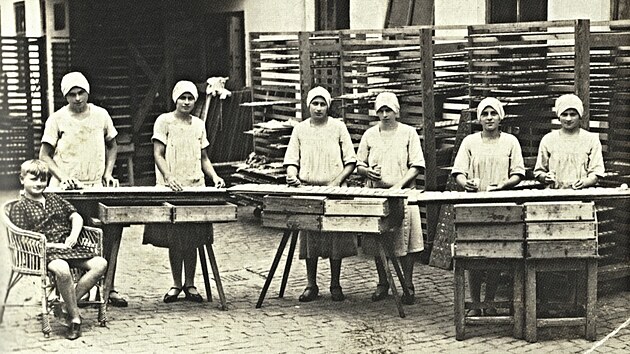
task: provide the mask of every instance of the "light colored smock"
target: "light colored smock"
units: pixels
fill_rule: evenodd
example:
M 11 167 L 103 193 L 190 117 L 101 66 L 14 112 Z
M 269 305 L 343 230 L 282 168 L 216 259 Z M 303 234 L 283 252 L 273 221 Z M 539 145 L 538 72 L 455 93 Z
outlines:
M 345 125 L 342 121 L 329 117 L 326 124 L 322 126 L 312 126 L 310 117 L 294 127 L 286 152 L 284 162 L 285 166 L 292 165 L 298 167 L 298 177 L 304 184 L 313 185 L 326 185 L 341 173 L 346 165 L 356 163 L 356 157 L 350 135 Z M 357 255 L 356 235 L 351 235 L 336 233 L 302 231 L 300 239 L 300 259 L 319 257 L 337 259 Z
M 93 104 L 89 103 L 86 113 L 76 114 L 70 111 L 67 105 L 52 114 L 46 121 L 41 143 L 49 143 L 54 149 L 53 160 L 65 174 L 80 181 L 85 187 L 102 186 L 102 179 L 105 169 L 106 147 L 105 142 L 114 139 L 118 133 L 108 112 L 104 109 Z M 60 182 L 56 177 L 52 176 L 49 186 L 59 186 Z
M 542 139 L 540 144 L 534 173 L 537 178 L 543 173 L 551 171 L 555 172 L 557 183 L 549 187 L 558 189 L 571 188 L 572 184 L 580 179 L 590 177 L 594 175 L 602 177 L 605 171 L 602 153 L 602 147 L 597 134 L 580 129 L 577 135 L 568 135 L 560 134 L 560 130 L 553 131 L 545 135 Z

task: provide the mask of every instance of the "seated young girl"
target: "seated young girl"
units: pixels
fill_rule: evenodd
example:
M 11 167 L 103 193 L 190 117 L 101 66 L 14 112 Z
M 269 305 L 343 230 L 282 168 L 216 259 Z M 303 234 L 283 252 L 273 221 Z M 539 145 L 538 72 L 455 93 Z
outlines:
M 54 274 L 58 289 L 65 303 L 70 324 L 67 338 L 73 340 L 81 337 L 81 318 L 77 300 L 84 296 L 97 282 L 105 273 L 107 266 L 107 261 L 103 258 L 94 254 L 90 249 L 78 245 L 77 241 L 83 226 L 83 219 L 72 205 L 54 193 L 44 193 L 48 180 L 49 169 L 42 160 L 28 160 L 21 165 L 20 181 L 24 187 L 19 201 L 13 205 L 9 217 L 16 226 L 23 229 L 41 233 L 46 236 L 46 260 L 48 270 Z M 70 268 L 78 268 L 83 269 L 87 272 L 79 279 L 75 287 Z

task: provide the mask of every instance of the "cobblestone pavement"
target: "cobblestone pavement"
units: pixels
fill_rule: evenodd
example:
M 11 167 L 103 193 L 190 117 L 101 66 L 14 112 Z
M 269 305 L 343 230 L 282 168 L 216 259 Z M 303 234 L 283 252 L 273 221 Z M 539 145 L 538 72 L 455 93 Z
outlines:
M 83 309 L 83 336 L 74 342 L 64 339 L 64 327 L 54 321 L 50 338 L 43 338 L 38 317 L 39 286 L 36 277 L 24 278 L 11 292 L 3 323 L 0 327 L 0 352 L 20 351 L 25 352 L 173 352 L 181 349 L 199 352 L 319 353 L 330 352 L 359 353 L 447 353 L 486 352 L 509 353 L 538 352 L 568 353 L 592 351 L 609 353 L 630 351 L 630 326 L 623 327 L 630 317 L 630 291 L 599 298 L 597 342 L 585 341 L 577 328 L 539 329 L 539 343 L 530 343 L 512 338 L 510 326 L 471 326 L 464 341 L 455 340 L 453 320 L 453 282 L 452 272 L 418 264 L 414 276 L 417 301 L 415 305 L 405 306 L 406 318 L 399 318 L 392 298 L 376 303 L 371 302 L 370 296 L 377 282 L 373 262 L 363 255 L 343 261 L 342 282 L 347 299 L 340 303 L 331 301 L 328 289 L 329 269 L 327 262 L 320 262 L 319 279 L 320 299 L 303 305 L 296 300 L 305 285 L 305 265 L 295 257 L 284 299 L 277 297 L 284 260 L 281 264 L 262 308 L 256 310 L 255 305 L 280 239 L 280 233 L 276 230 L 262 228 L 259 220 L 253 217 L 251 207 L 239 208 L 239 222 L 216 225 L 214 247 L 229 306 L 228 312 L 219 310 L 216 289 L 213 285 L 214 302 L 199 304 L 182 301 L 165 305 L 161 299 L 171 285 L 167 250 L 141 244 L 142 226 L 134 226 L 125 229 L 119 257 L 117 288 L 129 299 L 129 307 L 125 309 L 110 307 L 108 327 L 100 327 L 96 321 L 96 309 Z M 4 234 L 0 243 L 0 284 L 3 297 L 8 278 L 8 256 Z M 203 293 L 203 279 L 199 270 L 195 281 Z M 4 192 L 0 197 L 1 202 L 16 194 Z

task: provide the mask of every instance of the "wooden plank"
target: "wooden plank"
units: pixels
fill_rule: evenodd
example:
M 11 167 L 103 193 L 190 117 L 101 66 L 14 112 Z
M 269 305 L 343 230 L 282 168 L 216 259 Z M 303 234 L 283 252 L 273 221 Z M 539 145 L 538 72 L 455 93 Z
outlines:
M 376 216 L 383 217 L 390 214 L 390 210 L 388 200 L 387 198 L 366 198 L 356 197 L 352 199 L 327 199 L 324 203 L 324 208 L 323 215 L 341 215 L 364 216 Z
M 209 204 L 205 205 L 196 203 L 168 202 L 164 204 L 172 208 L 172 223 L 189 222 L 220 222 L 237 221 L 237 205 L 229 203 L 215 204 Z
M 453 248 L 455 257 L 470 257 L 493 258 L 523 258 L 524 252 L 524 242 L 506 241 L 502 242 L 492 241 L 461 241 L 457 240 Z
M 324 203 L 328 197 L 322 196 L 265 196 L 263 199 L 263 211 L 296 214 L 315 214 L 320 215 L 324 214 Z
M 456 242 L 463 240 L 482 240 L 486 241 L 497 240 L 524 240 L 524 223 L 507 223 L 489 224 L 455 224 L 456 234 Z
M 389 216 L 387 217 L 357 216 L 322 216 L 321 231 L 332 232 L 350 232 L 373 233 L 380 233 L 391 230 L 392 227 L 399 225 L 401 220 L 397 223 L 395 222 L 394 217 Z
M 483 204 L 476 204 L 470 205 L 466 204 L 458 204 L 454 206 L 455 210 L 455 223 L 507 223 L 522 222 L 523 218 L 523 207 L 514 203 L 485 203 Z
M 551 241 L 526 241 L 526 258 L 539 259 L 574 258 L 589 257 L 597 256 L 597 240 L 555 240 Z
M 133 203 L 115 204 L 106 204 L 98 202 L 98 218 L 105 224 L 113 224 L 118 223 L 127 224 L 138 223 L 136 224 L 153 223 L 170 223 L 172 211 L 170 206 L 158 202 L 154 205 L 150 205 L 150 203 L 142 202 L 142 205 L 133 205 Z
M 587 239 L 596 239 L 597 236 L 596 223 L 587 221 L 583 222 L 546 222 L 526 223 L 526 238 L 529 240 L 564 240 Z
M 555 221 L 588 220 L 595 220 L 595 211 L 593 202 L 566 201 L 564 202 L 528 202 L 523 204 L 524 210 L 524 218 L 526 222 L 551 220 Z

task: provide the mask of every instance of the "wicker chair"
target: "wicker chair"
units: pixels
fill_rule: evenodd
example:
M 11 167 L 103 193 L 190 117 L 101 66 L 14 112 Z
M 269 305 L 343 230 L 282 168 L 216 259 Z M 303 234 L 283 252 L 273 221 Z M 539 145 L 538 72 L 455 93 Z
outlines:
M 6 228 L 11 261 L 11 272 L 3 303 L 0 307 L 0 324 L 2 321 L 10 289 L 17 284 L 23 276 L 40 276 L 42 288 L 41 302 L 42 330 L 45 337 L 49 337 L 51 330 L 49 315 L 53 308 L 61 304 L 61 297 L 56 289 L 54 275 L 47 270 L 46 257 L 46 241 L 45 234 L 24 230 L 14 225 L 9 218 L 11 208 L 16 200 L 5 203 L 2 207 L 3 211 L 0 215 Z M 78 244 L 90 248 L 97 254 L 102 255 L 102 229 L 84 226 L 78 240 Z M 87 305 L 95 305 L 99 306 L 98 319 L 102 327 L 107 323 L 106 306 L 102 296 L 99 296 L 100 300 L 87 302 Z M 81 269 L 71 268 L 72 273 L 76 282 L 84 273 Z M 103 280 L 101 279 L 97 285 L 99 294 L 103 294 Z

